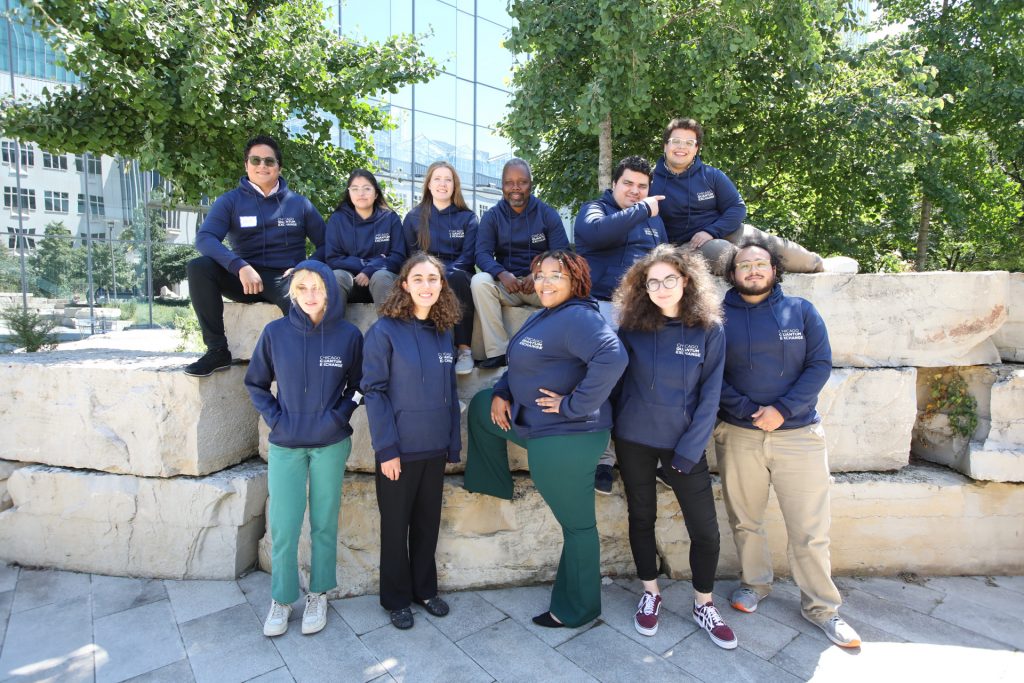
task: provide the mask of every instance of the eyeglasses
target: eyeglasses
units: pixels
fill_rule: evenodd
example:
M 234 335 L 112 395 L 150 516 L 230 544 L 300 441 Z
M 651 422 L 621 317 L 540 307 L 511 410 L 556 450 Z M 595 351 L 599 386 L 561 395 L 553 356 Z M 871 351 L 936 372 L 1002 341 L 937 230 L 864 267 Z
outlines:
M 262 164 L 270 169 L 278 165 L 276 157 L 270 157 L 248 156 L 248 163 L 253 166 L 260 166 Z
M 652 279 L 648 280 L 645 284 L 646 288 L 649 292 L 654 292 L 663 287 L 667 290 L 677 287 L 681 278 L 678 276 L 672 275 L 667 277 L 662 280 Z
M 695 148 L 698 144 L 696 140 L 691 139 L 677 138 L 673 137 L 668 140 L 668 144 L 670 147 L 674 147 Z
M 569 280 L 569 276 L 566 274 L 561 272 L 553 273 L 549 275 L 544 275 L 540 272 L 534 273 L 534 281 L 540 283 L 547 282 L 557 284 L 565 280 Z
M 359 194 L 372 193 L 374 190 L 373 186 L 367 185 L 365 186 L 352 186 L 348 188 L 349 193 L 354 194 Z
M 738 263 L 734 266 L 736 270 L 741 273 L 749 273 L 754 270 L 764 271 L 769 270 L 772 268 L 770 261 L 762 261 L 750 261 Z

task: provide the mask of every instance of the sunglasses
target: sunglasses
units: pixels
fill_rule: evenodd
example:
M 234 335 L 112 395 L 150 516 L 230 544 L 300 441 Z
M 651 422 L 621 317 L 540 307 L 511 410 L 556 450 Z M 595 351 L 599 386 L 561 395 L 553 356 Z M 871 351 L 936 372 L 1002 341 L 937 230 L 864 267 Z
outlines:
M 274 157 L 270 157 L 248 156 L 248 163 L 253 166 L 260 166 L 261 163 L 268 168 L 272 168 L 278 165 L 277 159 Z

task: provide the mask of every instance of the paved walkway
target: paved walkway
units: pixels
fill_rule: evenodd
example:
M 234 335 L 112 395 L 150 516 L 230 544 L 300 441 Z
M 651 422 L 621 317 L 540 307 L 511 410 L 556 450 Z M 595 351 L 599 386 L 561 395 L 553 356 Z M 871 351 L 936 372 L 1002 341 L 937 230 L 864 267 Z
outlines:
M 313 637 L 300 635 L 301 604 L 297 603 L 289 633 L 274 639 L 264 638 L 260 627 L 270 600 L 269 575 L 258 571 L 236 581 L 169 581 L 121 578 L 0 566 L 0 680 L 102 681 L 413 681 L 749 681 L 846 680 L 868 683 L 895 681 L 1024 681 L 1024 577 L 900 579 L 840 579 L 846 619 L 859 630 L 865 645 L 849 652 L 831 645 L 820 631 L 800 618 L 798 593 L 792 583 L 782 581 L 754 615 L 740 614 L 727 607 L 722 612 L 737 633 L 741 647 L 731 652 L 719 650 L 689 618 L 690 583 L 665 581 L 661 627 L 655 638 L 638 635 L 631 622 L 638 591 L 636 580 L 604 580 L 602 618 L 584 628 L 547 630 L 532 625 L 530 617 L 545 610 L 550 587 L 540 586 L 449 593 L 452 614 L 440 620 L 417 609 L 415 628 L 404 633 L 394 629 L 373 595 L 332 601 L 327 629 Z M 721 581 L 717 589 L 727 595 L 736 581 Z

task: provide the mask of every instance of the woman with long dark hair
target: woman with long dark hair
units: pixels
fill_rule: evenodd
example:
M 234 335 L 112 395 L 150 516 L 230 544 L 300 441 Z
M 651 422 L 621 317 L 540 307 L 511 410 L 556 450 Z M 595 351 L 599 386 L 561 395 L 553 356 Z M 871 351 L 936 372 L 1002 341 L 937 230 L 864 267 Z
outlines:
M 462 306 L 463 313 L 454 330 L 454 339 L 457 350 L 455 369 L 457 374 L 469 374 L 474 366 L 471 351 L 474 309 L 470 284 L 475 268 L 475 246 L 478 223 L 475 213 L 469 209 L 462 195 L 460 179 L 455 168 L 446 161 L 436 161 L 428 167 L 424 179 L 421 202 L 406 215 L 403 225 L 407 255 L 422 251 L 436 257 L 444 264 L 446 278 Z
M 657 471 L 660 466 L 679 503 L 690 539 L 690 564 L 694 593 L 693 618 L 718 646 L 732 650 L 738 643 L 711 600 L 719 553 L 719 533 L 708 465 L 704 453 L 716 421 L 725 357 L 725 340 L 717 294 L 701 255 L 692 251 L 662 244 L 630 267 L 613 296 L 620 309 L 619 334 L 630 362 L 612 399 L 615 410 L 614 434 L 620 471 L 627 497 L 630 547 L 644 591 L 633 619 L 637 632 L 651 637 L 657 632 L 661 598 L 657 582 L 658 569 L 655 530 L 657 514 Z
M 533 260 L 530 271 L 543 309 L 532 315 L 510 340 L 507 353 L 508 370 L 493 388 L 476 393 L 469 410 L 469 449 L 464 482 L 467 490 L 511 500 L 514 484 L 507 464 L 507 440 L 527 449 L 532 480 L 563 530 L 563 548 L 548 610 L 532 619 L 537 625 L 551 628 L 580 626 L 598 617 L 601 611 L 599 538 L 596 526 L 594 476 L 598 460 L 608 443 L 612 417 L 608 398 L 627 362 L 619 340 L 600 313 L 597 301 L 590 296 L 591 282 L 587 260 L 572 251 L 558 250 L 543 253 Z
M 381 305 L 378 319 L 366 334 L 362 386 L 376 461 L 376 493 L 381 520 L 380 603 L 390 614 L 392 624 L 401 630 L 413 627 L 412 602 L 420 603 L 434 616 L 447 616 L 450 607 L 438 593 L 435 553 L 439 529 L 445 462 L 459 462 L 461 449 L 460 408 L 456 390 L 452 329 L 460 317 L 460 306 L 445 279 L 443 263 L 425 253 L 414 254 L 399 271 L 398 282 Z
M 369 170 L 357 169 L 350 173 L 343 196 L 327 222 L 325 260 L 334 272 L 341 290 L 342 310 L 348 302 L 380 304 L 387 296 L 405 257 L 405 248 L 400 221 L 397 214 L 391 209 L 375 176 Z

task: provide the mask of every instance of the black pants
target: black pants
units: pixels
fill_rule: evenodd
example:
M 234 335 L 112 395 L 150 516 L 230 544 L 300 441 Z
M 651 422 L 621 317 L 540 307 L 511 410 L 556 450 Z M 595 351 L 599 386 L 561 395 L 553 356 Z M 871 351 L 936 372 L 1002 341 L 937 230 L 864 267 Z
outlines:
M 462 306 L 462 316 L 454 329 L 453 335 L 456 346 L 463 345 L 470 346 L 472 342 L 473 323 L 475 310 L 470 286 L 471 280 L 471 275 L 462 270 L 454 269 L 448 277 L 448 281 L 452 289 Z
M 658 575 L 655 523 L 657 516 L 657 495 L 656 468 L 661 465 L 679 503 L 690 539 L 689 561 L 694 589 L 702 593 L 712 593 L 719 555 L 720 539 L 710 475 L 706 459 L 702 459 L 687 475 L 670 467 L 674 452 L 669 449 L 659 449 L 619 439 L 615 443 L 619 467 L 627 498 L 629 531 L 629 541 L 640 580 L 654 580 Z
M 445 457 L 441 456 L 424 460 L 402 463 L 400 476 L 396 482 L 383 476 L 379 462 L 376 471 L 376 489 L 381 528 L 380 559 L 380 603 L 387 611 L 409 607 L 413 601 L 429 600 L 438 594 L 435 555 L 440 521 L 445 464 Z
M 224 309 L 222 296 L 239 303 L 255 303 L 266 301 L 278 306 L 285 316 L 288 312 L 291 304 L 288 295 L 288 279 L 282 277 L 286 269 L 260 268 L 254 267 L 262 279 L 264 287 L 260 294 L 245 294 L 240 278 L 222 267 L 210 257 L 200 256 L 188 262 L 187 269 L 190 297 L 198 319 L 204 342 L 208 350 L 228 350 L 228 344 L 224 329 L 223 315 Z

